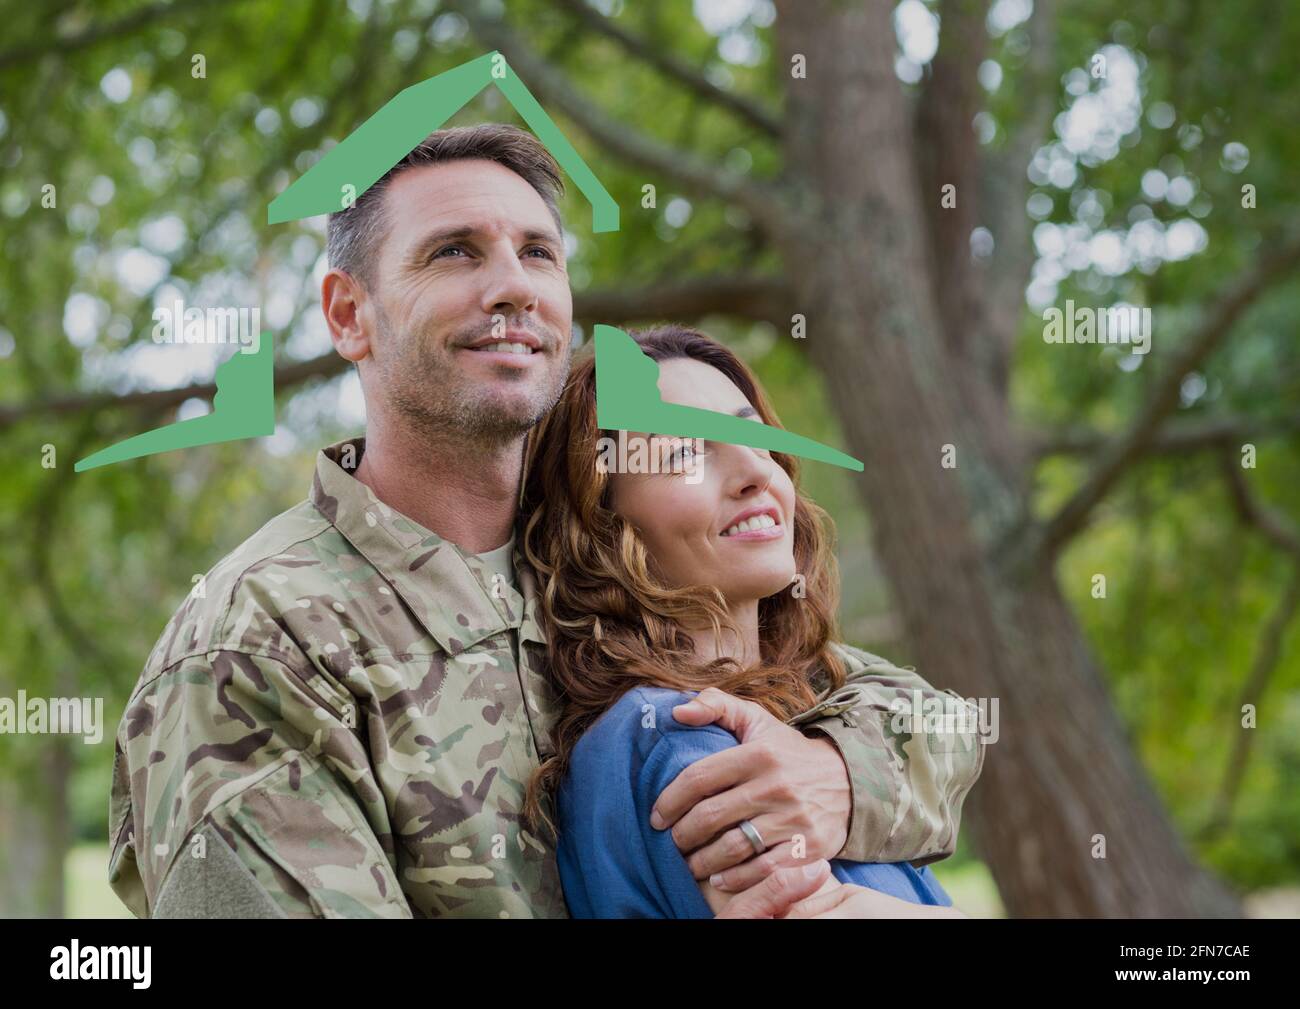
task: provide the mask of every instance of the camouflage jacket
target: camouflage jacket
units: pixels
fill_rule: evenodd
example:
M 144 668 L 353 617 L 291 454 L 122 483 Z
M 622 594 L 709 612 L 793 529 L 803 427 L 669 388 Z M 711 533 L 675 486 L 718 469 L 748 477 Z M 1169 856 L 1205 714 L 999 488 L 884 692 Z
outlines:
M 566 915 L 553 848 L 525 828 L 521 813 L 527 777 L 552 746 L 549 732 L 557 712 L 546 682 L 536 578 L 515 549 L 519 590 L 491 576 L 478 560 L 384 505 L 352 475 L 365 444 L 358 438 L 321 451 L 309 499 L 272 520 L 209 571 L 174 615 L 149 657 L 117 732 L 110 813 L 110 883 L 137 916 L 318 917 L 556 917 Z M 952 852 L 962 800 L 980 771 L 982 745 L 958 746 L 950 738 L 898 736 L 889 731 L 889 699 L 901 690 L 935 692 L 914 674 L 849 649 L 852 682 L 794 722 L 832 737 L 851 770 L 853 813 L 844 857 L 865 861 L 934 860 Z

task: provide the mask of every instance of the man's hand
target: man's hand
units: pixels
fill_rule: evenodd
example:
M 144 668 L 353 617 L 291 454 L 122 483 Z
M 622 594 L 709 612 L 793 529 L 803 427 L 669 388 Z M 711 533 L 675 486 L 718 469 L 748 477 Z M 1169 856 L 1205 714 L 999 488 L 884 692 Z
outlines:
M 846 842 L 852 799 L 847 769 L 834 744 L 824 739 L 811 739 L 775 718 L 760 706 L 709 687 L 690 702 L 672 709 L 677 722 L 690 725 L 719 724 L 738 738 L 740 745 L 690 764 L 659 796 L 650 820 L 654 829 L 672 828 L 673 839 L 697 880 L 708 879 L 716 890 L 733 893 L 751 888 L 778 868 L 834 857 Z M 758 857 L 737 824 L 748 818 L 768 848 Z M 791 841 L 802 837 L 802 845 L 797 858 Z

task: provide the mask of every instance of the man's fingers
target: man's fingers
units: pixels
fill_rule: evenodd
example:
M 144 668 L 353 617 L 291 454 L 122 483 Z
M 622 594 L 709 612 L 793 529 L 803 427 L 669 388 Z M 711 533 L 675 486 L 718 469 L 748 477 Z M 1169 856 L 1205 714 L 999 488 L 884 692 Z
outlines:
M 763 809 L 753 797 L 753 790 L 742 785 L 703 798 L 684 813 L 672 827 L 673 842 L 684 855 L 706 847 L 713 849 L 708 859 L 708 874 L 728 867 L 753 856 L 755 851 L 738 828 L 741 821 L 748 819 L 754 822 L 765 844 L 774 844 L 783 838 L 774 835 L 771 839 L 756 822 Z M 774 820 L 768 830 L 776 830 Z
M 716 723 L 734 734 L 742 743 L 750 732 L 759 727 L 767 720 L 778 721 L 758 704 L 732 696 L 712 686 L 699 693 L 693 700 L 673 709 L 674 719 L 680 723 L 696 726 Z
M 772 846 L 761 855 L 751 857 L 734 865 L 710 872 L 708 878 L 714 889 L 721 893 L 737 893 L 750 888 L 775 871 L 785 866 L 806 864 L 806 860 L 792 858 L 792 843 L 788 841 Z M 692 859 L 701 853 L 697 852 Z
M 748 890 L 733 897 L 718 918 L 773 918 L 781 916 L 794 904 L 810 896 L 829 878 L 831 870 L 828 861 L 820 860 L 803 866 L 792 866 L 779 869 Z
M 735 784 L 755 776 L 754 760 L 756 756 L 749 747 L 737 746 L 712 754 L 689 765 L 661 792 L 652 811 L 651 826 L 661 830 L 673 825 L 702 800 L 731 788 Z M 712 832 L 697 839 L 697 845 L 731 824 L 719 823 Z
M 767 858 L 783 839 L 774 820 L 756 815 L 749 820 L 764 842 L 765 850 L 762 855 L 756 855 L 755 849 L 739 826 L 725 829 L 713 839 L 694 850 L 679 848 L 687 857 L 688 865 L 696 879 L 703 880 L 758 858 Z M 769 860 L 766 870 L 754 872 L 745 884 L 732 887 L 729 892 L 738 892 L 757 882 L 780 864 Z M 675 840 L 679 830 L 686 821 L 686 817 L 672 830 Z

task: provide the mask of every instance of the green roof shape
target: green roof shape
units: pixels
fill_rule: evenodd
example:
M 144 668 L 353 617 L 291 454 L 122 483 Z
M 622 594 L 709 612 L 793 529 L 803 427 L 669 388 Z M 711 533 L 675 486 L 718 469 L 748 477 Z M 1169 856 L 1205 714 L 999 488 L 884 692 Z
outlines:
M 431 133 L 438 129 L 489 85 L 495 85 L 557 161 L 591 205 L 594 233 L 618 231 L 620 207 L 499 52 L 494 51 L 402 90 L 268 205 L 268 225 L 339 211 L 361 195 Z

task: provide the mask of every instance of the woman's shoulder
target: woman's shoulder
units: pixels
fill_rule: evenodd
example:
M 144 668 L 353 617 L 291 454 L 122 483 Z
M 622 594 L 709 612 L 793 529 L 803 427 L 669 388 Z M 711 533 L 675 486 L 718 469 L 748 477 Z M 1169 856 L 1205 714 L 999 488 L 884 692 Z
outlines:
M 712 725 L 698 727 L 676 722 L 672 709 L 693 699 L 694 693 L 668 688 L 649 686 L 637 686 L 625 692 L 586 730 L 574 748 L 570 765 L 576 769 L 582 766 L 606 766 L 618 754 L 627 754 L 638 767 L 661 744 L 670 749 L 678 747 L 687 733 L 721 734 L 734 745 L 734 738 L 724 730 Z
M 598 738 L 614 734 L 622 734 L 634 724 L 644 723 L 646 729 L 658 729 L 661 724 L 675 721 L 671 715 L 672 708 L 690 701 L 695 694 L 674 689 L 642 685 L 631 688 L 614 701 L 584 733 L 583 740 L 593 737 Z
M 634 687 L 618 697 L 586 731 L 575 746 L 557 796 L 558 838 L 556 856 L 565 898 L 572 916 L 583 918 L 632 918 L 708 917 L 711 913 L 670 833 L 650 826 L 651 812 L 659 795 L 689 758 L 690 750 L 675 748 L 675 742 L 696 735 L 720 748 L 724 744 L 704 731 L 675 723 L 671 708 L 691 699 L 691 694 L 666 688 Z

